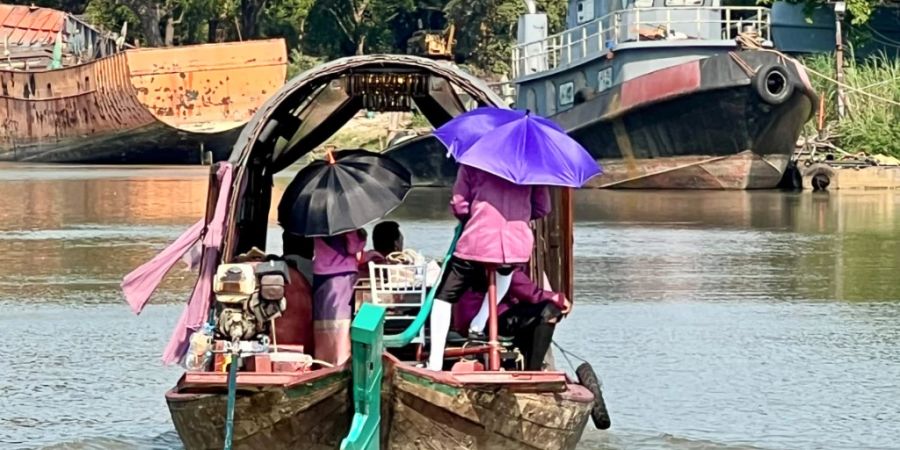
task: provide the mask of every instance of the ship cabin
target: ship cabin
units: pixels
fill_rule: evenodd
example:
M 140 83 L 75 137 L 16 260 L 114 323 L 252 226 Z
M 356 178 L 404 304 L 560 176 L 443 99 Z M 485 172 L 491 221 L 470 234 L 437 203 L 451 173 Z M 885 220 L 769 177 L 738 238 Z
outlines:
M 11 70 L 39 70 L 65 67 L 78 64 L 115 53 L 125 47 L 124 38 L 120 38 L 118 34 L 102 31 L 85 22 L 82 18 L 59 10 L 33 6 L 0 4 L 0 45 L 3 53 L 0 62 L 0 69 Z
M 577 93 L 583 90 L 598 93 L 641 75 L 686 62 L 705 58 L 737 48 L 737 38 L 743 34 L 752 38 L 762 46 L 770 46 L 770 9 L 765 7 L 724 7 L 719 0 L 570 0 L 565 30 L 549 36 L 547 16 L 537 11 L 533 2 L 529 2 L 529 11 L 519 18 L 518 43 L 512 54 L 512 78 L 517 86 L 517 107 L 532 110 L 546 117 L 571 108 L 576 102 Z

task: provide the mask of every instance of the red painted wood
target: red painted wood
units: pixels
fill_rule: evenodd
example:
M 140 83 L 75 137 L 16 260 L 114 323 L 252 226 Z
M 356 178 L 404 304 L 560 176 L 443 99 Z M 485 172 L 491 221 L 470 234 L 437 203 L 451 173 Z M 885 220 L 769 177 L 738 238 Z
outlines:
M 498 371 L 500 368 L 500 350 L 498 332 L 498 302 L 496 284 L 496 271 L 492 268 L 488 268 L 488 279 L 489 285 L 488 289 L 489 305 L 489 319 L 488 323 L 489 329 L 489 344 L 490 348 L 489 359 L 489 367 L 491 371 Z
M 411 366 L 403 363 L 392 355 L 385 353 L 384 357 L 386 365 L 392 368 L 385 371 L 396 370 L 408 373 L 450 386 L 462 388 L 475 388 L 479 386 L 502 386 L 535 392 L 564 392 L 580 386 L 572 384 L 564 372 L 539 371 L 535 372 L 515 371 L 450 372 L 445 371 L 439 372 Z M 592 394 L 585 389 L 588 401 L 592 401 Z
M 477 372 L 484 371 L 485 368 L 481 362 L 474 360 L 463 360 L 455 363 L 451 369 L 451 372 L 455 373 L 464 372 Z
M 479 355 L 488 353 L 492 350 L 490 346 L 479 346 L 475 347 L 453 348 L 445 349 L 445 358 L 461 357 L 466 356 Z
M 237 386 L 242 387 L 255 387 L 278 386 L 287 387 L 313 381 L 347 369 L 345 365 L 333 368 L 325 368 L 303 373 L 269 373 L 239 372 L 237 376 Z M 186 372 L 183 378 L 179 383 L 178 388 L 181 389 L 193 387 L 227 387 L 227 373 L 217 372 Z
M 272 363 L 271 359 L 268 354 L 258 354 L 248 358 L 247 364 L 247 371 L 257 373 L 272 373 Z
M 279 318 L 275 319 L 275 332 L 273 338 L 279 346 L 285 345 L 299 345 L 306 349 L 308 354 L 314 354 L 312 307 L 312 289 L 305 277 L 297 270 L 292 267 L 289 269 L 290 275 L 290 282 L 285 285 L 285 297 L 287 304 L 287 308 Z

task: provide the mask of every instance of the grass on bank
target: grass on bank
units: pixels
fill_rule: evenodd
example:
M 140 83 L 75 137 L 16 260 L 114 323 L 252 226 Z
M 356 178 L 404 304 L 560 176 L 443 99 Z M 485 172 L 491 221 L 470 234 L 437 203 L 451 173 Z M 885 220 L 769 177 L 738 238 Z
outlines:
M 835 83 L 811 73 L 810 78 L 813 85 L 819 95 L 825 98 L 826 121 L 829 132 L 837 146 L 850 153 L 865 152 L 869 154 L 884 154 L 900 158 L 900 106 L 862 94 L 850 89 L 845 89 L 846 113 L 844 119 L 838 120 Z M 849 54 L 845 69 L 845 84 L 855 89 L 862 90 L 878 98 L 900 102 L 900 61 L 883 56 L 871 57 L 861 61 L 854 60 Z M 802 60 L 810 69 L 833 78 L 835 70 L 834 54 L 810 56 Z M 816 119 L 807 124 L 807 135 L 815 135 Z

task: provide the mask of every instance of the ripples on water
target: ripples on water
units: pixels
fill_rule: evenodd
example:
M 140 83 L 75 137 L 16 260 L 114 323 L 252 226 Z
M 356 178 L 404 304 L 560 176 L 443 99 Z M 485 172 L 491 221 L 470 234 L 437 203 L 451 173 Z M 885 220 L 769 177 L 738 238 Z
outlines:
M 896 272 L 900 264 L 900 193 L 868 192 L 821 195 L 770 192 L 591 192 L 578 193 L 576 309 L 558 332 L 558 341 L 572 352 L 590 360 L 603 379 L 606 399 L 614 418 L 610 432 L 587 431 L 582 447 L 586 449 L 842 449 L 899 448 L 900 310 Z M 0 448 L 107 449 L 180 449 L 162 395 L 178 379 L 179 369 L 161 367 L 158 357 L 193 280 L 190 274 L 177 267 L 142 316 L 132 316 L 117 291 L 120 276 L 146 260 L 203 214 L 207 174 L 203 169 L 0 166 L 0 318 Z M 397 214 L 410 244 L 430 255 L 442 254 L 453 226 L 445 212 L 446 192 L 416 192 Z M 269 250 L 280 251 L 275 232 Z M 275 183 L 282 188 L 290 179 L 280 178 Z

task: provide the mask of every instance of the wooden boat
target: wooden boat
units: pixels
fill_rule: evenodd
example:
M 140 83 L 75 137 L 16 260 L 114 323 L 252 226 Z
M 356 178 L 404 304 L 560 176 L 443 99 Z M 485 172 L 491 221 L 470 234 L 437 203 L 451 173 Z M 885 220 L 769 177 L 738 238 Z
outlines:
M 351 411 L 351 399 L 348 392 L 349 371 L 343 367 L 316 371 L 306 374 L 240 374 L 237 379 L 238 391 L 235 412 L 234 448 L 281 450 L 301 448 L 316 450 L 335 449 L 348 431 Z M 166 394 L 166 399 L 175 427 L 187 450 L 219 450 L 223 448 L 224 440 L 226 397 L 221 392 L 221 386 L 225 386 L 227 374 L 223 373 L 204 373 L 195 372 L 185 374 L 175 387 Z
M 380 433 L 380 446 L 389 449 L 425 448 L 432 449 L 574 449 L 596 404 L 594 393 L 562 372 L 483 371 L 458 365 L 452 371 L 428 372 L 414 366 L 422 357 L 421 348 L 407 343 L 402 336 L 419 332 L 411 326 L 398 336 L 391 331 L 369 331 L 391 342 L 380 359 L 378 343 L 353 349 L 369 350 L 368 361 L 353 361 L 355 415 L 352 429 L 348 369 L 311 366 L 311 371 L 299 375 L 268 364 L 263 354 L 236 373 L 233 439 L 234 448 L 337 448 L 337 438 L 356 428 L 361 417 L 371 433 Z M 360 110 L 407 111 L 414 105 L 437 127 L 465 110 L 458 93 L 464 93 L 481 105 L 502 106 L 502 101 L 481 81 L 445 63 L 408 55 L 376 55 L 345 58 L 327 63 L 288 82 L 254 117 L 243 131 L 228 162 L 217 164 L 211 181 L 206 223 L 215 228 L 217 217 L 224 217 L 221 240 L 203 244 L 221 270 L 254 248 L 265 249 L 272 194 L 271 176 L 321 145 Z M 229 386 L 220 361 L 211 369 L 187 373 L 166 396 L 175 427 L 187 450 L 219 448 L 230 428 L 226 423 Z M 555 189 L 552 195 L 555 212 L 535 225 L 536 247 L 531 270 L 546 273 L 552 286 L 571 296 L 573 284 L 572 190 Z M 376 388 L 370 403 L 361 389 L 360 378 Z M 415 321 L 422 325 L 429 312 L 423 305 Z M 465 355 L 471 351 L 452 347 L 446 354 Z M 381 309 L 365 303 L 358 318 L 365 317 L 366 309 Z M 221 173 L 233 173 L 233 178 L 223 183 Z M 198 286 L 212 282 L 210 277 L 200 279 Z M 205 311 L 202 317 L 224 317 Z
M 164 48 L 126 48 L 73 16 L 57 10 L 24 6 L 0 5 L 0 41 L 9 55 L 0 67 L 0 161 L 103 163 L 199 163 L 210 158 L 224 160 L 243 126 L 257 110 L 284 83 L 287 60 L 286 47 L 283 39 Z M 61 57 L 54 61 L 53 49 L 59 50 Z
M 572 382 L 560 373 L 548 372 L 531 373 L 503 372 L 434 372 L 401 363 L 395 356 L 389 354 L 385 356 L 386 372 L 383 391 L 385 405 L 382 429 L 383 447 L 387 449 L 425 448 L 430 449 L 530 449 L 552 450 L 576 448 L 589 419 L 594 396 L 588 389 Z

